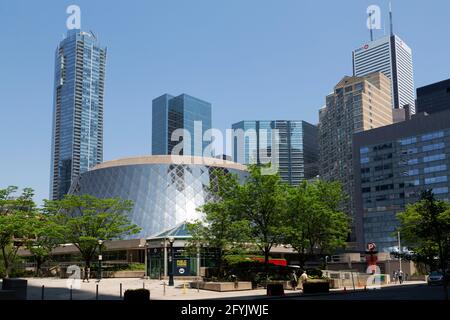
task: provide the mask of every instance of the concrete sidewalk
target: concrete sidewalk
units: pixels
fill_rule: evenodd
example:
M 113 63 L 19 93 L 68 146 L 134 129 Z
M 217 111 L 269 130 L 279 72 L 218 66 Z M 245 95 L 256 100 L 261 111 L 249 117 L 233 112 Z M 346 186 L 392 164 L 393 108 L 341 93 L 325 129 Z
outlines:
M 266 297 L 266 289 L 259 289 L 243 291 L 229 292 L 219 292 L 193 289 L 189 288 L 188 282 L 176 281 L 174 287 L 166 286 L 164 293 L 163 281 L 157 280 L 129 279 L 115 279 L 102 279 L 99 283 L 95 279 L 90 281 L 89 283 L 81 282 L 79 288 L 73 285 L 72 296 L 72 300 L 95 300 L 96 296 L 97 284 L 99 293 L 98 300 L 120 300 L 120 286 L 122 283 L 122 294 L 128 289 L 136 289 L 145 287 L 150 290 L 150 298 L 153 300 L 191 300 L 214 299 L 232 299 L 247 300 L 269 298 L 275 297 Z M 42 287 L 44 284 L 44 300 L 70 300 L 70 289 L 66 286 L 71 284 L 66 279 L 46 278 L 28 278 L 28 300 L 41 300 L 42 294 Z M 300 291 L 285 290 L 286 297 L 295 296 L 304 296 Z M 402 286 L 417 284 L 424 284 L 424 282 L 416 281 L 411 281 L 403 284 Z M 331 289 L 330 294 L 335 293 L 344 292 L 344 289 Z M 401 286 L 398 284 L 393 284 L 382 287 Z M 346 292 L 353 292 L 353 288 L 346 288 Z M 365 288 L 356 288 L 356 291 L 361 292 Z

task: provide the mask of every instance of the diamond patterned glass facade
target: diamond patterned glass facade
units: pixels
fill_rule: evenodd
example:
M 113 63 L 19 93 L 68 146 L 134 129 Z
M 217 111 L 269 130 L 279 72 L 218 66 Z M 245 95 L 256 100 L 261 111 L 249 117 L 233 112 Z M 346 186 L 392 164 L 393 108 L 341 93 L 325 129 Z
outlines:
M 200 164 L 151 163 L 145 164 L 122 165 L 96 169 L 83 173 L 72 187 L 72 192 L 76 194 L 89 194 L 101 198 L 112 198 L 117 197 L 134 201 L 134 207 L 130 215 L 131 221 L 142 228 L 140 233 L 129 238 L 142 238 L 151 236 L 175 226 L 183 222 L 201 218 L 201 213 L 195 210 L 209 200 L 211 196 L 208 191 L 209 184 L 215 182 L 213 172 L 217 169 L 236 174 L 241 179 L 245 179 L 246 171 L 225 167 L 204 165 Z

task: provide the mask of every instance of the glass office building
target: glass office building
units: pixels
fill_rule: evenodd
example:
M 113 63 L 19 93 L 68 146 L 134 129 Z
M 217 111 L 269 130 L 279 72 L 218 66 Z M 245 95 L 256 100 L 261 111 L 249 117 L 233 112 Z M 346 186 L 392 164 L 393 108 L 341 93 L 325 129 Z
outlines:
M 218 170 L 236 174 L 240 179 L 244 179 L 246 175 L 246 167 L 240 164 L 220 159 L 183 156 L 171 156 L 152 156 L 133 158 L 129 158 L 105 162 L 84 173 L 75 181 L 70 191 L 75 194 L 89 194 L 101 198 L 113 198 L 117 197 L 133 201 L 134 207 L 129 216 L 131 221 L 142 228 L 140 233 L 129 237 L 129 239 L 146 238 L 174 227 L 186 221 L 201 219 L 201 214 L 197 209 L 210 199 L 211 195 L 208 190 L 210 183 L 214 183 L 214 171 Z
M 58 45 L 55 55 L 54 102 L 51 165 L 50 199 L 59 199 L 67 193 L 74 178 L 103 161 L 103 106 L 105 71 L 106 49 L 98 44 L 96 37 L 91 33 L 83 32 L 79 30 L 70 30 L 64 40 Z
M 211 105 L 210 103 L 188 95 L 184 94 L 175 97 L 169 94 L 165 94 L 153 100 L 152 107 L 152 155 L 170 155 L 174 150 L 177 155 L 212 156 L 212 153 L 206 151 L 207 147 L 210 143 L 207 130 L 211 129 Z M 172 136 L 177 129 L 185 129 L 188 137 Z M 183 141 L 183 150 L 179 152 L 173 149 L 181 142 L 179 141 Z
M 271 121 L 242 121 L 232 125 L 233 135 L 233 161 L 244 164 L 264 164 L 278 162 L 278 171 L 283 181 L 293 185 L 298 185 L 302 180 L 314 178 L 318 175 L 318 130 L 316 126 L 304 121 L 287 121 L 283 120 Z M 278 138 L 274 138 L 274 132 L 278 132 Z
M 355 206 L 357 211 L 357 222 L 360 242 L 359 246 L 364 247 L 365 243 L 375 242 L 380 251 L 394 251 L 398 249 L 396 229 L 400 226 L 396 214 L 404 210 L 407 204 L 418 201 L 423 190 L 432 189 L 437 198 L 448 200 L 450 183 L 450 110 L 430 115 L 418 114 L 410 120 L 360 133 L 354 135 Z
M 417 99 L 416 103 L 417 107 L 417 112 L 420 113 L 426 112 L 427 113 L 432 113 L 450 110 L 450 79 L 445 80 L 425 86 L 417 89 Z

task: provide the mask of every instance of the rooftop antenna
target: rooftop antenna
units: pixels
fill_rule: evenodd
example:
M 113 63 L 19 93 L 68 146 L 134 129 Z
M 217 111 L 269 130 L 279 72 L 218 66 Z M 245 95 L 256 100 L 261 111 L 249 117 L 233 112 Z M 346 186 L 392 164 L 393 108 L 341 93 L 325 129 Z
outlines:
M 370 35 L 370 39 L 372 43 L 373 40 L 373 34 L 372 19 L 372 13 L 370 10 L 369 15 L 369 23 Z
M 389 12 L 390 28 L 390 35 L 392 36 L 394 35 L 393 26 L 392 9 L 392 4 L 393 3 L 389 2 Z

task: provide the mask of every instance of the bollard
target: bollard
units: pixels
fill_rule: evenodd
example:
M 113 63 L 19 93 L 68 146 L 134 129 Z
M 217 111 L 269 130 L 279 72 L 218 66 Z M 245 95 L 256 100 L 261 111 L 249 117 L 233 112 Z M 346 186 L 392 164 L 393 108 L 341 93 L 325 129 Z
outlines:
M 182 294 L 186 294 L 186 283 L 183 283 L 183 290 Z
M 197 292 L 199 293 L 200 292 L 199 289 L 199 281 L 197 281 Z
M 99 287 L 98 283 L 96 286 L 96 300 L 98 300 L 99 296 L 98 291 Z
M 42 285 L 41 292 L 41 300 L 44 300 L 44 285 Z
M 143 282 L 143 289 L 145 289 L 145 282 Z
M 122 298 L 122 283 L 120 283 L 120 298 Z
M 166 282 L 163 282 L 163 294 L 165 297 L 166 293 Z
M 73 289 L 71 284 L 70 289 L 70 300 L 73 300 Z

